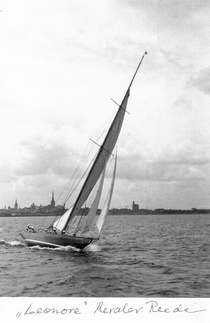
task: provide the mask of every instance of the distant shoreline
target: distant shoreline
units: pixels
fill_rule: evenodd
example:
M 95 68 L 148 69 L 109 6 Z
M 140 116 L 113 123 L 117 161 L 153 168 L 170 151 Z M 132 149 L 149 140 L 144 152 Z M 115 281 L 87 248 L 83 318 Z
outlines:
M 139 216 L 144 215 L 166 215 L 187 214 L 210 214 L 210 210 L 208 209 L 202 209 L 182 210 L 173 210 L 169 209 L 155 210 L 139 210 L 139 212 L 133 212 L 132 210 L 128 209 L 127 210 L 123 209 L 111 209 L 108 214 L 109 216 L 122 215 L 130 216 L 131 215 Z M 30 213 L 26 214 L 22 213 L 18 214 L 0 213 L 0 218 L 3 217 L 17 218 L 18 217 L 55 217 L 60 215 L 62 214 L 50 213 Z
M 14 215 L 8 214 L 0 214 L 0 218 L 3 217 L 8 217 L 12 218 L 19 217 L 39 217 L 43 216 L 41 217 L 47 217 L 52 216 L 54 217 L 59 215 L 53 214 L 18 214 Z

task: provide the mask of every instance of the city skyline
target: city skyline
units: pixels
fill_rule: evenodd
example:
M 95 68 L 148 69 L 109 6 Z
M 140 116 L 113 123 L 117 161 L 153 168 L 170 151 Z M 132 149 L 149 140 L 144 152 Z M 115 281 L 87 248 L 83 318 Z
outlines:
M 51 200 L 49 204 L 46 205 L 50 206 L 49 205 L 52 207 L 55 207 L 56 205 L 54 195 L 54 190 L 52 190 L 51 196 Z M 18 198 L 15 199 L 15 200 L 13 209 L 17 209 L 27 207 L 26 205 L 25 205 L 21 207 L 18 203 Z M 28 207 L 32 206 L 32 205 L 36 206 L 40 206 L 41 207 L 45 205 L 41 204 L 37 205 L 33 200 L 30 204 L 30 201 L 29 204 L 30 206 Z M 11 209 L 12 207 L 10 205 L 6 206 L 5 204 L 4 208 L 0 208 L 1 209 Z
M 126 210 L 130 211 L 137 212 L 145 210 L 160 210 L 158 211 L 165 210 L 171 210 L 178 211 L 183 210 L 183 211 L 187 210 L 192 211 L 206 210 L 210 211 L 210 208 L 196 208 L 192 207 L 187 209 L 173 208 L 160 208 L 162 207 L 151 209 L 153 208 L 147 207 L 143 207 L 134 201 L 132 201 L 132 203 L 128 205 L 121 205 L 123 206 L 117 208 L 113 206 L 110 210 Z M 36 207 L 37 209 L 42 208 L 50 207 L 52 209 L 58 207 L 60 211 L 61 209 L 65 210 L 64 205 L 56 204 L 54 198 L 54 191 L 52 191 L 52 197 L 50 203 L 46 204 L 47 205 L 41 204 L 36 204 L 35 202 L 29 203 L 29 206 L 23 205 L 25 206 L 20 206 L 18 203 L 18 199 L 16 198 L 15 200 L 14 207 L 13 207 L 9 205 L 7 207 L 5 204 L 4 208 L 0 208 L 1 211 L 6 210 L 17 210 L 34 208 Z M 90 206 L 85 206 L 85 209 L 90 209 Z

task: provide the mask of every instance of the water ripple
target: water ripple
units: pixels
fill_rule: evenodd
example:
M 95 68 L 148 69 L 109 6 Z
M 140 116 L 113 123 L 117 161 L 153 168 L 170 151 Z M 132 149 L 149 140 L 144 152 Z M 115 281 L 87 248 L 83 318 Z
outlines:
M 99 242 L 91 245 L 81 253 L 71 247 L 54 249 L 35 247 L 28 247 L 17 239 L 17 235 L 25 226 L 25 218 L 0 218 L 1 233 L 0 246 L 1 257 L 0 272 L 0 296 L 69 297 L 195 297 L 210 297 L 210 255 L 209 251 L 210 247 L 208 227 L 210 223 L 210 217 L 206 215 L 193 215 L 171 215 L 109 216 L 103 233 Z M 30 218 L 30 223 L 35 226 L 41 218 Z

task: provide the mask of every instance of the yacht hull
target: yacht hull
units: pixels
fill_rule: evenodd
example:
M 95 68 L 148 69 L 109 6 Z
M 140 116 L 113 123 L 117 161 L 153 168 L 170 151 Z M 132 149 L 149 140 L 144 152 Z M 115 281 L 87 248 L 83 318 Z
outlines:
M 81 250 L 88 246 L 93 240 L 93 238 L 83 237 L 72 236 L 65 234 L 45 233 L 40 233 L 34 232 L 30 233 L 26 232 L 27 233 L 20 233 L 21 237 L 25 240 L 25 243 L 29 246 L 33 246 L 37 245 L 43 247 L 56 248 L 70 246 Z

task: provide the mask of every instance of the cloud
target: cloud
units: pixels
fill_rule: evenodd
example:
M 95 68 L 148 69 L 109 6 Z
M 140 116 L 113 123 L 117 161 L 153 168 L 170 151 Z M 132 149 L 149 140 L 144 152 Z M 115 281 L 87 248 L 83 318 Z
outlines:
M 176 165 L 195 166 L 199 166 L 203 165 L 210 164 L 210 156 L 208 150 L 207 152 L 205 146 L 200 143 L 197 143 L 188 139 L 187 139 L 173 147 L 167 146 L 166 149 L 162 151 L 161 158 L 157 162 L 163 165 Z
M 159 162 L 158 163 L 152 162 L 140 162 L 134 161 L 136 162 L 132 162 L 132 167 L 129 167 L 130 163 L 125 162 L 119 165 L 119 169 L 118 173 L 121 178 L 134 181 L 138 181 L 161 182 L 189 182 L 193 181 L 197 182 L 205 180 L 205 174 L 202 169 L 197 166 L 193 166 L 184 164 L 180 164 L 168 163 L 167 164 Z
M 5 203 L 8 204 L 8 196 L 13 199 L 17 197 L 19 204 L 26 206 L 29 203 L 44 204 L 49 203 L 49 194 L 54 190 L 56 195 L 56 199 L 60 195 L 72 176 L 78 163 L 79 154 L 77 150 L 73 148 L 69 149 L 68 145 L 54 138 L 47 140 L 37 136 L 20 142 L 18 146 L 18 154 L 11 160 L 6 162 L 2 161 L 0 168 L 0 184 L 0 192 L 4 199 Z
M 43 143 L 38 140 L 34 141 L 31 140 L 29 141 L 26 140 L 20 144 L 20 149 L 22 149 L 22 156 L 24 156 L 21 161 L 19 165 L 14 169 L 14 174 L 17 176 L 34 176 L 49 173 L 57 174 L 63 176 L 69 171 L 68 165 L 71 165 L 75 163 L 74 159 L 69 151 L 62 143 L 57 143 L 52 141 Z
M 201 92 L 207 95 L 210 95 L 210 67 L 203 69 L 198 72 L 197 75 L 193 76 L 191 79 L 188 83 L 191 86 L 195 88 Z
M 165 24 L 169 23 L 169 28 L 173 23 L 178 28 L 181 26 L 176 21 L 182 21 L 186 26 L 189 21 L 193 20 L 194 15 L 208 11 L 210 9 L 210 5 L 208 1 L 204 0 L 193 0 L 195 1 L 187 0 L 183 1 L 177 0 L 169 0 L 171 1 L 165 0 L 160 1 L 158 0 L 147 0 L 143 1 L 135 0 L 120 0 L 127 8 L 130 8 L 136 10 L 138 9 L 142 11 L 143 10 L 147 12 L 150 11 L 152 14 L 151 19 L 152 21 L 155 17 L 160 23 Z
M 142 147 L 141 153 L 136 152 L 135 154 L 130 154 L 130 156 L 124 152 L 124 155 L 119 159 L 118 175 L 120 178 L 135 181 L 164 182 L 183 182 L 187 183 L 204 181 L 206 177 L 206 168 L 209 168 L 210 162 L 210 156 L 204 145 L 194 143 L 194 141 L 186 140 L 182 142 L 165 146 L 159 151 L 149 150 Z
M 182 1 L 178 0 L 161 0 L 163 1 L 155 0 L 142 1 L 134 0 L 122 0 L 121 3 L 128 9 L 133 11 L 133 15 L 138 16 L 141 12 L 141 16 L 147 16 L 147 18 L 144 22 L 147 28 L 154 31 L 153 32 L 156 36 L 156 47 L 163 53 L 165 58 L 169 63 L 179 68 L 179 76 L 181 71 L 180 68 L 182 68 L 182 72 L 191 74 L 196 68 L 196 66 L 204 66 L 208 64 L 209 50 L 208 41 L 210 30 L 209 18 L 210 10 L 210 3 L 205 0 L 197 0 L 193 1 L 189 0 Z M 150 53 L 154 54 L 154 48 L 152 48 Z M 171 71 L 171 77 L 173 77 L 174 71 Z M 163 66 L 166 62 L 162 61 Z
M 15 177 L 13 173 L 12 174 L 12 170 L 11 163 L 9 162 L 2 161 L 0 164 L 0 182 L 2 186 L 6 184 L 4 183 L 9 183 L 15 179 Z

